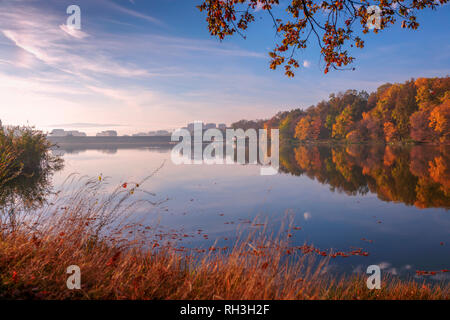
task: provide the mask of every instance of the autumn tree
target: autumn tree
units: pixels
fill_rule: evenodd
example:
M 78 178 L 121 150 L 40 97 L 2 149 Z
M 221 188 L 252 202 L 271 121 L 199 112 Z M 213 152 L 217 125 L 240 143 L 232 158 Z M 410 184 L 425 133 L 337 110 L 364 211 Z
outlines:
M 372 139 L 371 134 L 367 126 L 367 121 L 366 123 L 363 119 L 355 124 L 354 129 L 351 131 L 346 135 L 346 139 L 350 142 L 362 142 L 367 141 Z M 378 139 L 373 139 L 376 140 Z
M 334 1 L 320 0 L 292 0 L 287 2 L 276 0 L 204 0 L 198 7 L 201 11 L 206 12 L 206 18 L 210 34 L 217 37 L 221 40 L 228 36 L 238 33 L 245 38 L 245 32 L 255 20 L 256 9 L 266 13 L 273 23 L 274 29 L 280 40 L 269 53 L 271 60 L 270 68 L 275 69 L 279 66 L 283 66 L 286 75 L 290 77 L 294 76 L 293 70 L 301 65 L 295 55 L 296 51 L 305 49 L 309 46 L 311 41 L 315 41 L 320 48 L 320 53 L 325 63 L 324 73 L 328 72 L 330 68 L 341 69 L 352 63 L 354 59 L 349 50 L 354 47 L 363 48 L 365 43 L 362 37 L 372 29 L 376 33 L 394 24 L 400 19 L 402 28 L 417 29 L 419 25 L 417 15 L 419 11 L 428 8 L 435 9 L 442 5 L 446 4 L 448 0 L 338 0 Z M 373 5 L 378 6 L 379 18 L 374 15 Z
M 273 128 L 279 128 L 280 124 L 283 119 L 289 115 L 289 111 L 286 111 L 282 112 L 278 112 L 276 115 L 269 119 L 264 122 L 264 128 L 268 130 L 272 129 Z
M 429 125 L 434 131 L 439 139 L 440 142 L 450 142 L 450 91 L 446 99 L 443 103 L 436 107 L 431 111 L 429 119 L 430 121 Z
M 399 137 L 398 132 L 393 123 L 391 122 L 385 122 L 383 127 L 385 138 L 387 142 L 392 142 L 398 140 Z
M 433 142 L 437 138 L 435 133 L 433 129 L 429 125 L 429 112 L 425 111 L 416 111 L 410 118 L 411 128 L 411 132 L 410 134 L 412 139 L 419 142 Z
M 384 134 L 383 130 L 382 123 L 379 119 L 375 117 L 369 112 L 365 112 L 362 116 L 361 124 L 367 131 L 367 136 L 368 140 L 383 140 Z
M 336 117 L 333 125 L 332 126 L 332 137 L 340 139 L 346 138 L 349 133 L 355 129 L 359 121 L 362 117 L 363 112 L 367 110 L 367 102 L 369 95 L 364 91 L 358 92 L 355 90 L 348 90 L 341 98 L 341 102 L 346 103 L 345 107 L 342 108 L 342 105 L 339 109 L 343 111 Z M 355 133 L 351 134 L 354 136 Z
M 349 106 L 344 109 L 344 110 L 337 118 L 336 116 L 336 121 L 332 128 L 332 137 L 335 138 L 345 138 L 347 134 L 348 133 L 352 130 L 354 126 L 354 122 L 353 117 L 350 106 Z
M 410 130 L 410 117 L 418 108 L 416 101 L 416 89 L 414 81 L 408 81 L 405 83 L 400 85 L 398 93 L 395 99 L 394 106 L 392 110 L 391 116 L 394 123 L 399 136 L 403 139 L 409 138 Z
M 450 77 L 443 78 L 419 78 L 415 81 L 415 85 L 417 90 L 416 100 L 420 110 L 429 110 L 434 106 L 438 105 L 443 102 L 447 93 L 450 89 Z
M 352 142 L 375 141 L 382 141 L 393 142 L 414 140 L 420 142 L 437 142 L 446 143 L 450 141 L 450 77 L 438 78 L 411 80 L 401 84 L 384 84 L 371 94 L 364 91 L 349 90 L 330 95 L 328 100 L 324 100 L 304 110 L 296 109 L 289 111 L 279 112 L 273 117 L 267 120 L 250 121 L 242 120 L 232 125 L 233 128 L 263 127 L 267 129 L 278 128 L 282 142 L 287 143 L 293 142 L 293 138 L 300 140 L 322 140 L 333 139 L 346 140 Z
M 448 106 L 450 98 L 450 76 L 443 78 L 418 78 L 415 82 L 417 92 L 416 96 L 416 100 L 419 110 L 412 114 L 410 119 L 411 123 L 411 136 L 414 140 L 424 142 L 439 141 L 444 142 L 449 140 L 448 115 Z
M 298 122 L 301 117 L 305 116 L 305 112 L 300 109 L 296 109 L 291 111 L 290 111 L 287 116 L 286 116 L 280 121 L 279 126 L 279 132 L 281 141 L 288 141 L 294 138 L 295 134 L 295 130 Z
M 322 124 L 319 118 L 317 117 L 312 117 L 311 115 L 307 115 L 307 116 L 301 118 L 296 127 L 295 132 L 295 137 L 300 140 L 318 140 L 320 136 L 320 133 Z
M 261 129 L 265 126 L 264 125 L 265 120 L 247 120 L 243 119 L 231 124 L 231 128 L 236 129 L 244 129 L 242 130 L 254 129 L 256 130 Z

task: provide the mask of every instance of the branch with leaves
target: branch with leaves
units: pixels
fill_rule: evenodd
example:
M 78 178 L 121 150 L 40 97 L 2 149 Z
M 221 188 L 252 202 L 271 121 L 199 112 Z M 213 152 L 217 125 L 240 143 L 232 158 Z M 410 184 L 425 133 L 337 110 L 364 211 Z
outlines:
M 267 13 L 272 20 L 277 34 L 280 40 L 269 54 L 271 59 L 270 68 L 275 69 L 279 66 L 283 66 L 288 77 L 294 77 L 293 70 L 300 66 L 295 54 L 297 50 L 306 49 L 312 39 L 318 43 L 324 63 L 325 61 L 324 74 L 331 69 L 344 69 L 355 60 L 348 51 L 351 47 L 364 48 L 363 35 L 368 33 L 372 29 L 376 33 L 401 20 L 401 27 L 414 30 L 418 28 L 417 12 L 427 8 L 435 10 L 440 6 L 446 4 L 449 0 L 362 0 L 358 1 L 348 0 L 291 0 L 286 7 L 277 0 L 205 0 L 202 4 L 198 6 L 199 10 L 207 14 L 206 19 L 210 34 L 217 37 L 221 40 L 236 33 L 245 38 L 245 32 L 251 23 L 255 21 L 255 13 L 257 9 Z M 277 9 L 285 9 L 287 16 L 283 19 L 276 17 L 274 13 Z M 377 6 L 378 17 L 374 15 L 373 6 Z

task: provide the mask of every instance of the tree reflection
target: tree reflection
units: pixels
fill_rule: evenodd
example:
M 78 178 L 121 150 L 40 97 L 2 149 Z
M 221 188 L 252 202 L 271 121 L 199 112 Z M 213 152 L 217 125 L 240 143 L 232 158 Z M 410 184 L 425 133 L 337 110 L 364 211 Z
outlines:
M 349 195 L 365 194 L 369 192 L 377 194 L 379 199 L 386 201 L 400 202 L 422 208 L 438 207 L 450 209 L 450 146 L 421 145 L 405 146 L 355 144 L 346 146 L 310 145 L 301 145 L 297 146 L 284 146 L 280 151 L 280 157 L 281 171 L 295 175 L 305 175 L 322 183 L 330 186 L 331 190 L 345 193 Z

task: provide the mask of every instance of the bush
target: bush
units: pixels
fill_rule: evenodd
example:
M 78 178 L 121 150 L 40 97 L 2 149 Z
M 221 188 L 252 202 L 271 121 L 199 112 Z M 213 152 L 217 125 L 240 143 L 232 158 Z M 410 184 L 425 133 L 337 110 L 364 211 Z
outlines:
M 60 170 L 63 166 L 63 161 L 60 157 L 52 155 L 51 150 L 52 145 L 46 138 L 42 132 L 29 127 L 16 127 L 7 129 L 0 128 L 0 210 L 11 204 L 15 209 L 21 204 L 25 204 L 29 207 L 37 202 L 42 203 L 44 198 L 44 193 L 49 190 L 50 182 L 50 177 L 55 170 Z
M 29 127 L 16 127 L 10 129 L 0 130 L 0 148 L 2 163 L 0 176 L 6 176 L 7 177 L 23 175 L 28 176 L 39 175 L 44 173 L 61 167 L 62 161 L 59 157 L 52 156 L 50 152 L 51 144 L 47 139 L 45 135 L 41 132 Z M 5 165 L 7 172 L 4 171 L 3 164 Z

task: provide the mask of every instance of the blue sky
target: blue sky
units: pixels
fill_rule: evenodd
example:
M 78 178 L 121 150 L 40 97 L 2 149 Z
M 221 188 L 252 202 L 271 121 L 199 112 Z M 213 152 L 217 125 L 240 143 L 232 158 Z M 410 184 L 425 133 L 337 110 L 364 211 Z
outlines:
M 297 56 L 304 65 L 297 71 L 294 79 L 286 78 L 281 70 L 270 70 L 267 52 L 273 48 L 276 38 L 270 19 L 261 11 L 256 12 L 256 21 L 249 29 L 246 40 L 236 36 L 221 42 L 209 35 L 204 14 L 194 7 L 201 1 L 179 0 L 70 0 L 0 0 L 0 120 L 10 124 L 30 124 L 45 130 L 60 127 L 83 130 L 89 134 L 109 128 L 118 130 L 121 134 L 160 129 L 174 129 L 194 120 L 229 123 L 240 119 L 268 118 L 278 111 L 300 107 L 305 108 L 327 97 L 331 93 L 352 88 L 371 91 L 384 82 L 402 82 L 413 77 L 447 76 L 450 72 L 450 6 L 446 5 L 433 12 L 429 9 L 419 15 L 420 29 L 416 31 L 401 29 L 399 23 L 376 35 L 367 35 L 365 48 L 353 50 L 355 71 L 333 71 L 324 76 L 318 48 L 315 44 Z M 72 4 L 80 5 L 82 29 L 76 32 L 65 28 L 66 8 Z

